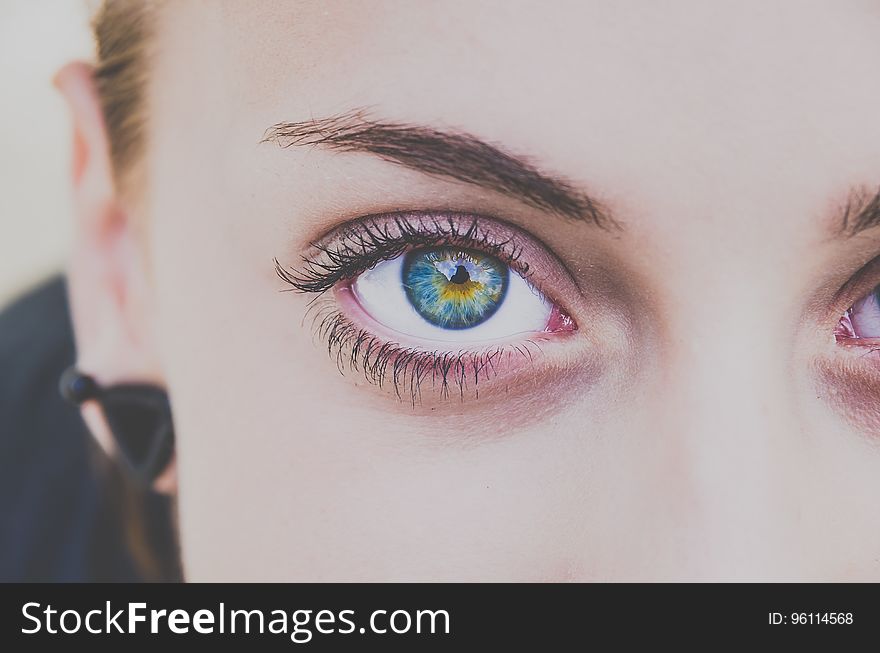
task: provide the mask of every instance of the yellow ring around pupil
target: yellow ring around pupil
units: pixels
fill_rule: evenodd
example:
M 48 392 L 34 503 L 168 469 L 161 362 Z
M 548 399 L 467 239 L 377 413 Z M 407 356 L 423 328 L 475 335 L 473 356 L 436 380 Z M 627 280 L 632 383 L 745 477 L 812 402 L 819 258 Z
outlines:
M 402 282 L 408 299 L 415 310 L 430 323 L 445 329 L 465 329 L 478 325 L 490 317 L 500 305 L 507 288 L 508 270 L 500 261 L 478 252 L 447 247 L 415 251 L 408 253 L 402 271 Z
M 440 293 L 440 299 L 443 301 L 458 302 L 471 300 L 486 288 L 483 283 L 472 281 L 468 281 L 460 284 L 450 282 L 444 283 Z

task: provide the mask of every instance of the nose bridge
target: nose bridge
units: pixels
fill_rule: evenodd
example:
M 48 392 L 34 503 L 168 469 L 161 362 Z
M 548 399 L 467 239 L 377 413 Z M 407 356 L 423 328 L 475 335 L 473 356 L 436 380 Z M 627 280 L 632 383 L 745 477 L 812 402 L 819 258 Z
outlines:
M 781 525 L 791 503 L 791 485 L 786 477 L 787 460 L 796 455 L 796 422 L 793 412 L 789 378 L 791 342 L 778 311 L 773 311 L 773 295 L 759 279 L 729 278 L 714 284 L 714 292 L 689 304 L 669 354 L 666 384 L 670 400 L 664 409 L 665 436 L 681 455 L 681 469 L 687 470 L 688 516 L 690 546 L 708 576 L 768 576 L 778 573 Z

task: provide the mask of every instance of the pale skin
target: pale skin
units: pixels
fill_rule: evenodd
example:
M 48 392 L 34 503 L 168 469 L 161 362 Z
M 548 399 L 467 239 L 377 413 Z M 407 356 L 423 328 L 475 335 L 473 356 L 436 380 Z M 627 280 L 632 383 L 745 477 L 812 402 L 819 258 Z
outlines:
M 104 383 L 144 379 L 168 388 L 177 430 L 176 462 L 157 484 L 178 496 L 183 571 L 189 580 L 880 580 L 880 354 L 838 344 L 832 334 L 843 311 L 880 282 L 877 273 L 843 298 L 837 292 L 880 252 L 880 228 L 840 236 L 840 209 L 854 188 L 876 189 L 880 181 L 880 88 L 873 82 L 880 59 L 880 7 L 866 2 L 699 3 L 461 3 L 171 3 L 160 12 L 150 71 L 146 151 L 133 189 L 115 186 L 89 67 L 77 63 L 62 70 L 57 83 L 72 107 L 76 137 L 73 181 L 79 231 L 69 270 L 80 367 Z M 272 260 L 296 268 L 314 240 L 345 222 L 376 212 L 421 211 L 478 213 L 519 228 L 548 255 L 533 271 L 579 328 L 551 337 L 527 367 L 499 371 L 479 389 L 445 397 L 427 381 L 416 404 L 348 369 L 341 375 L 306 315 L 311 295 L 283 291 Z M 328 117 L 366 106 L 376 119 L 468 133 L 598 198 L 620 227 L 603 229 L 528 204 L 514 195 L 422 172 L 364 153 L 260 143 L 270 125 Z M 85 415 L 100 441 L 109 442 L 94 405 Z

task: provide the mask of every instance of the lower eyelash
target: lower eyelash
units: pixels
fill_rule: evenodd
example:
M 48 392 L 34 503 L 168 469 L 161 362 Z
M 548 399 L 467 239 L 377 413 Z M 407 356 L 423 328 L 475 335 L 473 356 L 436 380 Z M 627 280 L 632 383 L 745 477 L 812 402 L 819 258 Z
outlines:
M 329 302 L 324 306 L 312 303 L 314 333 L 326 342 L 329 355 L 335 361 L 340 372 L 352 371 L 362 373 L 366 381 L 381 388 L 390 382 L 398 399 L 403 400 L 405 396 L 414 406 L 421 403 L 422 384 L 430 380 L 431 386 L 444 400 L 457 393 L 462 400 L 468 391 L 479 397 L 478 385 L 496 376 L 500 366 L 517 357 L 530 363 L 535 353 L 540 352 L 540 346 L 535 340 L 527 340 L 509 345 L 500 345 L 481 351 L 462 351 L 456 352 L 423 350 L 383 341 L 367 330 L 357 326 Z

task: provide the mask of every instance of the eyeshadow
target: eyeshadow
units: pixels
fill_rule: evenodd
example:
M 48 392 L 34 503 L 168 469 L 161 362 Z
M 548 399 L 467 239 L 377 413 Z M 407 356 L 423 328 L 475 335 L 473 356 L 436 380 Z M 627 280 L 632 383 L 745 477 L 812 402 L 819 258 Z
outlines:
M 817 383 L 817 396 L 826 402 L 854 428 L 867 437 L 880 442 L 880 352 L 867 350 L 862 356 L 833 361 L 826 359 L 821 359 L 814 364 Z

